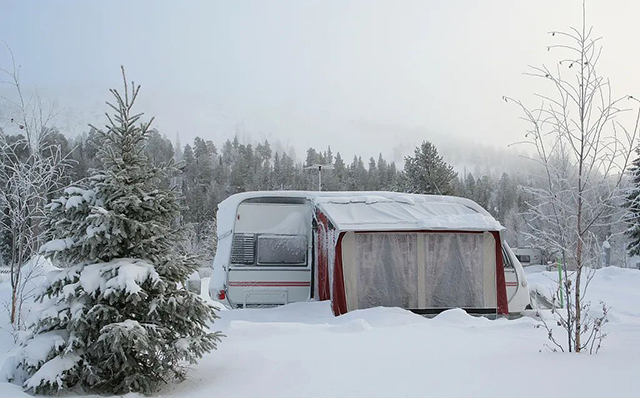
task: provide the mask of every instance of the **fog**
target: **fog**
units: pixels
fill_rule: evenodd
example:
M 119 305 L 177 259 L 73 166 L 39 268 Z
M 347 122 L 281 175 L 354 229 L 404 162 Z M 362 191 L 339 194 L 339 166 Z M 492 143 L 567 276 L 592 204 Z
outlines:
M 55 103 L 60 112 L 55 124 L 68 135 L 87 131 L 86 124 L 102 122 L 109 88 L 120 86 L 119 65 L 125 65 L 130 78 L 143 85 L 139 110 L 156 117 L 156 127 L 173 140 L 178 133 L 183 144 L 198 136 L 219 143 L 238 134 L 243 141 L 269 140 L 293 147 L 300 158 L 308 146 L 338 150 L 347 158 L 355 153 L 373 157 L 380 153 L 397 162 L 424 138 L 454 149 L 459 142 L 468 148 L 478 144 L 501 148 L 520 140 L 524 133 L 517 109 L 501 100 L 504 94 L 537 103 L 531 94 L 539 89 L 540 82 L 523 75 L 529 64 L 553 63 L 558 58 L 546 48 L 555 41 L 547 32 L 580 25 L 581 1 L 395 1 L 361 1 L 199 2 L 149 1 L 72 2 L 0 2 L 0 38 L 11 48 L 22 67 L 21 76 L 27 87 L 37 87 L 42 97 Z M 633 31 L 640 9 L 635 1 L 588 1 L 587 24 L 595 26 L 595 35 L 604 36 L 600 73 L 611 78 L 615 95 L 640 94 L 638 35 Z M 0 66 L 10 66 L 9 52 L 1 49 Z

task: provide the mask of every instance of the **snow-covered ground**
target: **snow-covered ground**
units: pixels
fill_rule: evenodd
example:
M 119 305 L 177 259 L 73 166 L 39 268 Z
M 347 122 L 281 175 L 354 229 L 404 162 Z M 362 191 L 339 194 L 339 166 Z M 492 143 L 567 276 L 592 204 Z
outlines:
M 638 360 L 640 356 L 640 271 L 612 267 L 598 271 L 589 288 L 589 296 L 593 301 L 604 300 L 611 306 L 610 321 L 605 328 L 610 334 L 599 354 L 593 356 L 553 353 L 546 349 L 546 333 L 533 318 L 487 320 L 470 316 L 460 310 L 447 311 L 432 319 L 427 319 L 399 309 L 381 308 L 357 311 L 335 318 L 326 302 L 299 303 L 272 309 L 220 311 L 221 318 L 213 327 L 227 334 L 218 351 L 208 355 L 192 368 L 187 381 L 167 387 L 157 395 L 176 398 L 235 397 L 490 397 L 634 397 L 639 395 Z M 555 273 L 531 266 L 527 271 L 530 284 L 544 290 L 552 288 Z M 16 386 L 0 382 L 0 397 L 28 397 Z M 4 352 L 11 348 L 12 340 L 5 334 L 0 337 L 0 349 Z M 0 293 L 6 298 L 6 289 L 1 285 Z

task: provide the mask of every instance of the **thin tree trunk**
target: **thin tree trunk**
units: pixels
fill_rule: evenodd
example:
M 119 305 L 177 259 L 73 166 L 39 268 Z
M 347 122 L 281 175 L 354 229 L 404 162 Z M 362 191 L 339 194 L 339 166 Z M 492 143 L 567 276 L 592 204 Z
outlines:
M 17 289 L 12 289 L 11 309 L 10 318 L 11 324 L 14 325 L 16 320 L 16 313 L 17 293 Z
M 566 329 L 568 337 L 568 351 L 572 353 L 572 329 L 570 325 L 572 321 L 571 312 L 571 293 L 569 287 L 568 281 L 567 262 L 566 254 L 563 249 L 562 256 L 562 260 L 563 262 L 562 266 L 564 274 L 564 278 L 563 282 L 564 286 L 560 286 L 565 290 L 565 294 L 566 300 L 565 307 L 567 310 L 567 327 Z
M 587 88 L 585 82 L 585 53 L 586 27 L 585 6 L 583 2 L 583 15 L 582 32 L 580 54 L 580 80 L 579 107 L 580 129 L 580 156 L 578 160 L 579 164 L 578 179 L 577 235 L 576 265 L 575 308 L 575 315 L 574 319 L 575 327 L 575 337 L 574 341 L 576 354 L 581 351 L 581 343 L 580 339 L 581 333 L 581 299 L 580 288 L 582 268 L 583 234 L 582 227 L 583 205 L 584 186 L 583 179 L 584 175 L 585 155 L 586 126 Z
M 579 238 L 577 250 L 578 262 L 576 274 L 575 301 L 575 315 L 574 319 L 575 327 L 575 352 L 580 354 L 581 348 L 581 342 L 580 338 L 581 334 L 581 293 L 580 289 L 582 266 L 581 258 L 582 252 L 582 240 L 580 236 Z

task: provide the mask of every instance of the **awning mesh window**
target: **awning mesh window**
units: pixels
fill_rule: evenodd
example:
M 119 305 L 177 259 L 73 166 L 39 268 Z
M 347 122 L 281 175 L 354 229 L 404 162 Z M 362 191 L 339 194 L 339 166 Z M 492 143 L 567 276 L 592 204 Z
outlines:
M 425 294 L 427 308 L 449 308 L 453 307 L 470 308 L 478 308 L 483 307 L 483 267 L 482 234 L 463 234 L 435 233 L 433 234 L 424 234 L 425 244 Z
M 356 234 L 356 257 L 358 281 L 358 308 L 367 308 L 379 306 L 410 308 L 417 308 L 418 304 L 417 273 L 417 247 L 416 234 L 392 234 L 377 233 L 373 234 Z
M 410 309 L 427 308 L 484 308 L 484 280 L 483 235 L 474 233 L 357 233 L 355 237 L 355 256 L 357 296 L 358 308 L 368 308 L 378 306 L 393 306 Z

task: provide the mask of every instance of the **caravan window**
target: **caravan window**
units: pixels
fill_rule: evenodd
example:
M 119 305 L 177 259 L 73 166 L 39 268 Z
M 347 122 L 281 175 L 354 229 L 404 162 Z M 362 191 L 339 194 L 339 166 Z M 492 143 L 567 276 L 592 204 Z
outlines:
M 506 269 L 513 269 L 513 265 L 511 257 L 509 255 L 503 247 L 502 251 L 503 255 L 503 267 Z
M 258 265 L 306 265 L 307 245 L 308 247 L 307 237 L 303 235 L 259 235 L 257 245 L 257 261 Z
M 529 255 L 516 255 L 516 257 L 520 263 L 529 263 L 531 260 Z

